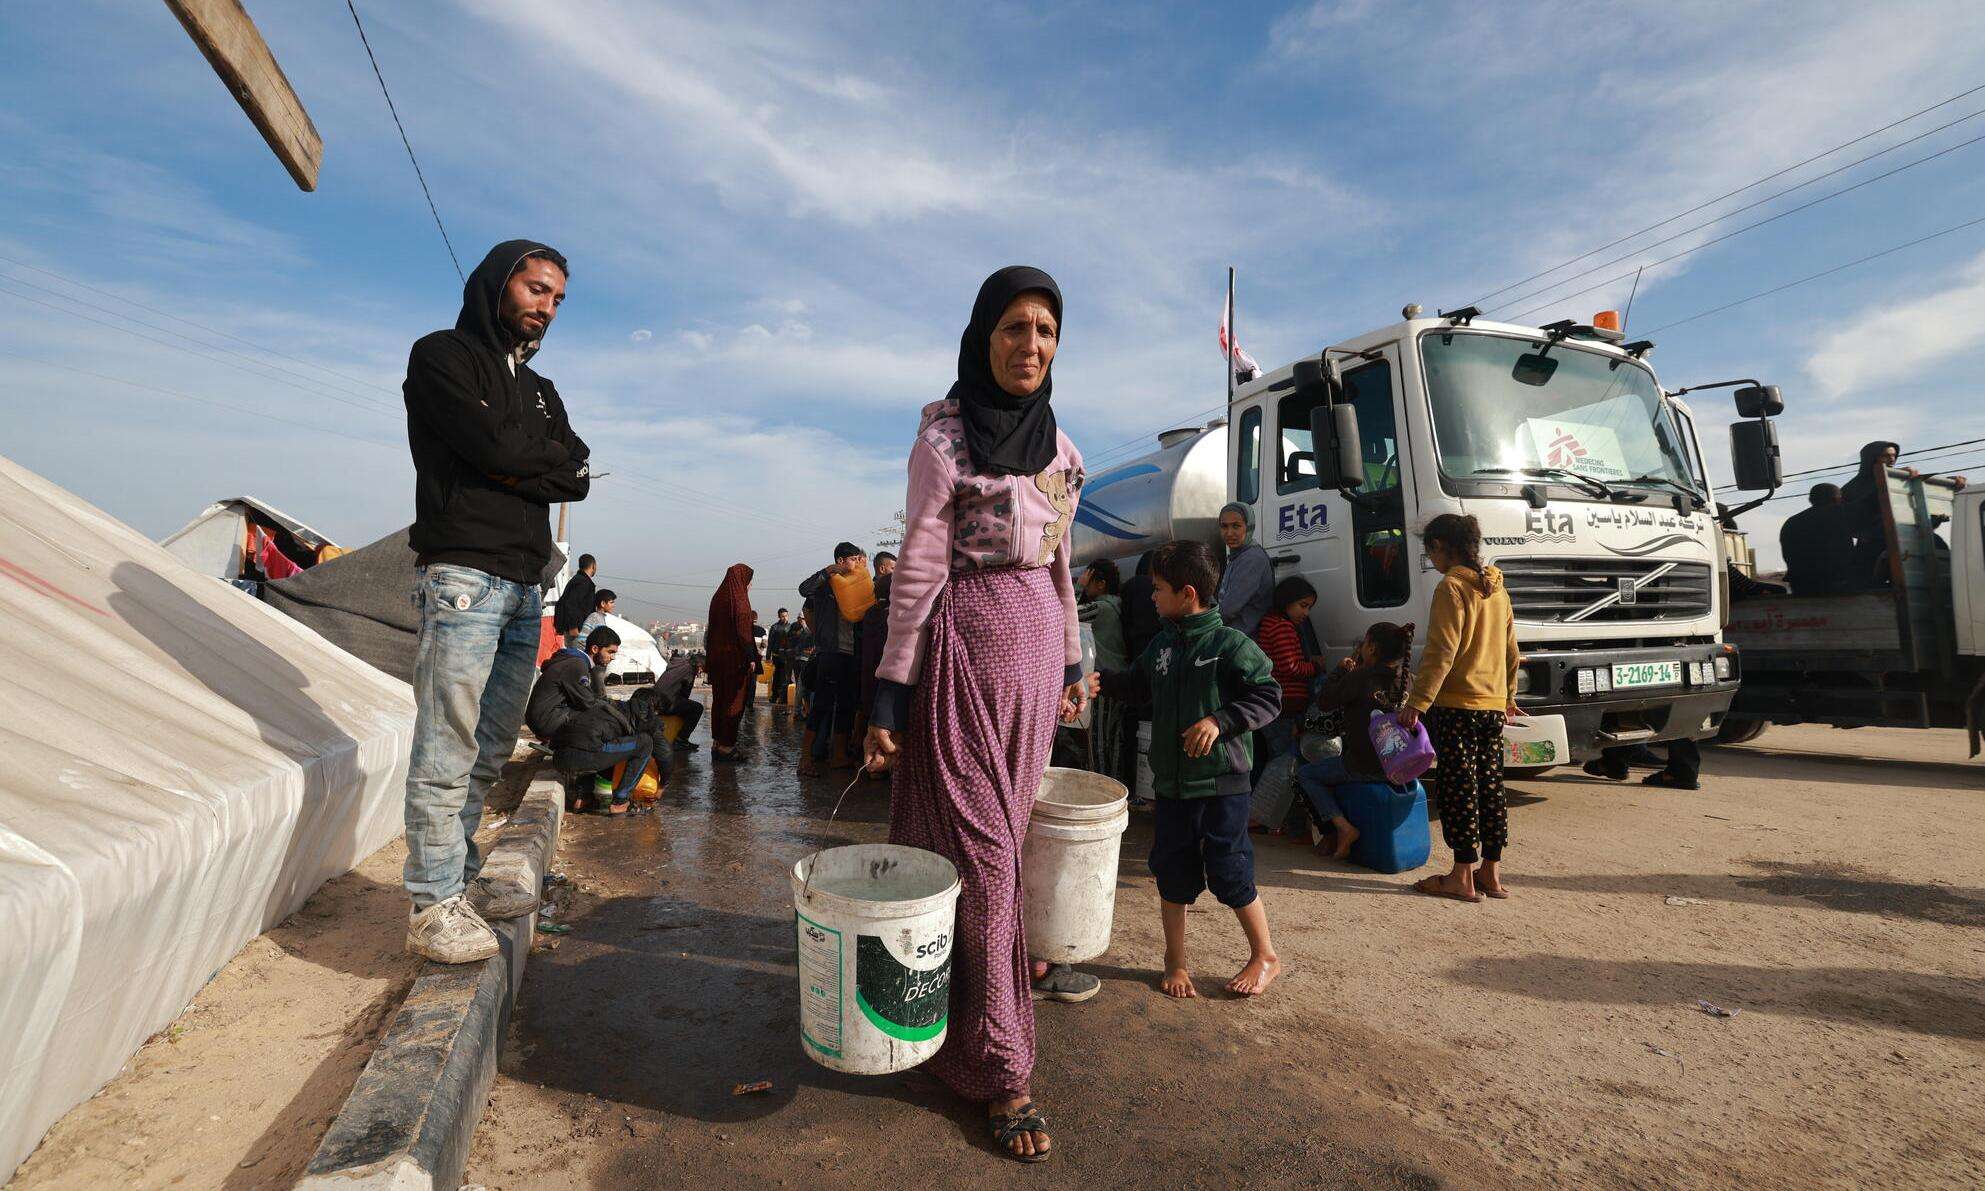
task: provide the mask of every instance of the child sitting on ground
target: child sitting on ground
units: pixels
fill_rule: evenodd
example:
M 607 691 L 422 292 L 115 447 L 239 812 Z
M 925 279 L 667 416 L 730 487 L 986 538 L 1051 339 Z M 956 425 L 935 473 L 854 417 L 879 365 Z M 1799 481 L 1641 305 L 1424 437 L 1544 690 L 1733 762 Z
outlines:
M 1236 913 L 1250 947 L 1249 961 L 1225 987 L 1237 996 L 1263 993 L 1280 971 L 1264 910 L 1253 881 L 1253 848 L 1249 836 L 1251 733 L 1271 723 L 1279 713 L 1280 691 L 1267 656 L 1244 633 L 1223 623 L 1219 609 L 1205 600 L 1217 587 L 1219 571 L 1209 548 L 1200 542 L 1168 543 L 1153 554 L 1151 569 L 1154 603 L 1167 624 L 1128 671 L 1098 672 L 1091 689 L 1130 704 L 1149 704 L 1152 716 L 1150 763 L 1156 800 L 1153 843 L 1149 863 L 1161 896 L 1166 950 L 1161 989 L 1172 998 L 1198 996 L 1185 962 L 1186 909 L 1206 888 Z
M 1397 711 L 1411 684 L 1410 658 L 1415 626 L 1378 622 L 1371 626 L 1355 652 L 1317 686 L 1311 704 L 1318 712 L 1341 711 L 1344 724 L 1341 755 L 1301 765 L 1296 774 L 1313 816 L 1313 831 L 1326 827 L 1333 831 L 1332 858 L 1345 859 L 1360 833 L 1344 815 L 1334 795 L 1335 786 L 1348 783 L 1382 783 L 1387 780 L 1371 739 L 1369 725 L 1372 713 Z M 1312 839 L 1320 846 L 1320 833 Z

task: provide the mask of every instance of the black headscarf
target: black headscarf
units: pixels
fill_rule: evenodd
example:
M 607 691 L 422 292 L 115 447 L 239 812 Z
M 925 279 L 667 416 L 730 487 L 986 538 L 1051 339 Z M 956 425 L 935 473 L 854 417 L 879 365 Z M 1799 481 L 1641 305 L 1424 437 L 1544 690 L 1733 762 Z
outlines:
M 465 280 L 462 306 L 455 329 L 481 342 L 499 355 L 507 355 L 512 349 L 509 333 L 502 325 L 499 317 L 502 294 L 509 279 L 528 256 L 543 255 L 569 274 L 565 258 L 545 244 L 528 240 L 513 240 L 497 243 Z M 538 350 L 541 340 L 525 344 L 522 359 L 527 360 Z
M 948 396 L 959 403 L 968 454 L 976 470 L 989 475 L 1034 475 L 1048 467 L 1058 450 L 1057 426 L 1051 403 L 1051 368 L 1034 394 L 1019 398 L 1005 391 L 995 380 L 990 363 L 991 337 L 1002 314 L 1015 298 L 1028 291 L 1042 291 L 1047 295 L 1058 325 L 1062 316 L 1062 296 L 1056 283 L 1046 272 L 1026 266 L 1010 266 L 993 273 L 981 286 L 961 342 L 957 379 Z

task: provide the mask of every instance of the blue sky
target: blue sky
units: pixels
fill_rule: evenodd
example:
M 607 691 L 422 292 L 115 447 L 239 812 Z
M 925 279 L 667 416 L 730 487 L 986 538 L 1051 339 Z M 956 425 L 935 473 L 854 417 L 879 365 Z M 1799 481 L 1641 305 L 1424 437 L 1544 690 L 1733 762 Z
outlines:
M 1068 296 L 1055 399 L 1062 422 L 1091 455 L 1221 404 L 1216 328 L 1226 265 L 1240 269 L 1242 342 L 1268 366 L 1392 320 L 1404 302 L 1453 307 L 1985 81 L 1985 7 L 1974 4 L 1111 4 L 832 5 L 375 0 L 359 7 L 464 267 L 503 237 L 541 237 L 572 257 L 571 296 L 537 363 L 558 385 L 607 476 L 575 513 L 576 536 L 642 617 L 698 615 L 730 561 L 758 566 L 757 606 L 769 614 L 841 536 L 868 541 L 900 505 L 903 463 L 919 407 L 946 389 L 971 295 L 987 271 L 1017 261 L 1050 269 Z M 343 4 L 248 3 L 326 141 L 320 189 L 299 193 L 161 3 L 75 0 L 0 7 L 0 34 L 15 68 L 0 82 L 0 388 L 6 454 L 159 537 L 219 496 L 256 493 L 352 545 L 391 531 L 412 514 L 399 384 L 409 342 L 454 318 L 460 290 Z M 1659 334 L 1654 362 L 1668 386 L 1754 374 L 1784 386 L 1788 468 L 1835 464 L 1873 436 L 1925 445 L 1976 436 L 1985 286 L 1985 224 Z M 1644 274 L 1628 330 L 1636 333 L 1985 214 L 1985 143 L 1961 149 Z M 1686 234 L 1540 297 L 1585 286 L 1985 132 L 1984 114 L 1698 232 L 1685 228 L 1985 107 L 1983 91 L 1563 272 Z M 1535 322 L 1621 304 L 1622 282 L 1537 310 Z M 1722 396 L 1699 403 L 1714 475 L 1726 477 Z M 1746 520 L 1763 546 L 1791 501 Z

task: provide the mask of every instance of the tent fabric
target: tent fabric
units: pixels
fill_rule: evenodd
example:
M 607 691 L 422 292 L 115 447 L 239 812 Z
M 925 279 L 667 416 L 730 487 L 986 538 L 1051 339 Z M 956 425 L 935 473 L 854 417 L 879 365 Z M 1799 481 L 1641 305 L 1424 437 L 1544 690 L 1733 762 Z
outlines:
M 380 670 L 405 682 L 411 683 L 419 628 L 419 614 L 411 599 L 417 577 L 415 555 L 408 543 L 408 528 L 282 580 L 260 585 L 262 600 L 321 634 L 324 638 Z
M 321 885 L 398 835 L 413 711 L 410 689 L 212 575 L 197 573 L 135 531 L 10 461 L 0 457 L 0 1182 L 4 1182 L 54 1121 L 109 1080 L 147 1037 L 170 1022 L 212 975 L 257 934 L 289 915 Z
M 263 530 L 287 559 L 306 567 L 323 557 L 330 540 L 308 525 L 255 498 L 242 495 L 212 503 L 185 526 L 161 541 L 164 547 L 196 571 L 230 580 L 243 577 L 244 562 L 255 562 L 259 549 L 255 530 Z

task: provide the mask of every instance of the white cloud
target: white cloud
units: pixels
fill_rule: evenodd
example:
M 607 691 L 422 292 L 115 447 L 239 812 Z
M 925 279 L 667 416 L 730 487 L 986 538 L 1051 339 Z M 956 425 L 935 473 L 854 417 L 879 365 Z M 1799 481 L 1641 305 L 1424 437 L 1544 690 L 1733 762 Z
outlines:
M 568 67 L 585 71 L 622 95 L 652 106 L 648 127 L 658 139 L 681 141 L 702 165 L 707 178 L 738 201 L 755 205 L 771 182 L 787 191 L 792 215 L 820 214 L 853 224 L 940 211 L 974 211 L 988 202 L 991 178 L 958 155 L 944 155 L 913 136 L 914 115 L 878 102 L 889 93 L 882 85 L 810 58 L 815 47 L 746 27 L 742 20 L 704 21 L 677 10 L 637 12 L 577 1 L 552 7 L 514 0 L 474 8 L 537 46 L 556 51 Z M 794 87 L 807 92 L 807 102 L 795 102 Z
M 630 334 L 629 338 L 632 343 L 643 343 L 653 339 L 653 331 L 646 329 L 637 329 Z
M 1806 371 L 1824 396 L 1834 399 L 1872 389 L 1889 389 L 1916 379 L 1925 371 L 1985 342 L 1985 256 L 1984 252 L 1963 267 L 1955 284 L 1917 299 L 1899 303 L 1889 298 L 1848 318 L 1842 326 L 1820 338 L 1806 364 Z

